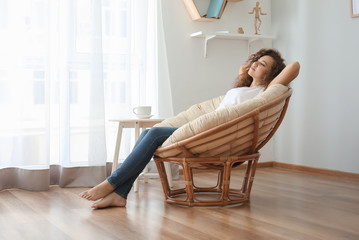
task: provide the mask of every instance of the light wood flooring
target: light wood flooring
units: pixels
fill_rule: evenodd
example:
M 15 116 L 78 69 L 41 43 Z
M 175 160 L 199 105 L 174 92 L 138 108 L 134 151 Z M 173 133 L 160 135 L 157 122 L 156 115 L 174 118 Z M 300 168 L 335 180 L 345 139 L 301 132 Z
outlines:
M 85 188 L 61 188 L 54 186 L 47 192 L 32 192 L 20 190 L 9 190 L 0 192 L 0 239 L 14 240 L 19 239 L 84 239 L 88 240 L 97 239 L 197 239 L 306 239 L 321 239 L 326 240 L 359 239 L 359 182 L 340 178 L 276 168 L 258 168 L 256 175 L 249 203 L 233 207 L 211 207 L 191 208 L 166 204 L 163 200 L 162 188 L 158 179 L 150 179 L 149 183 L 140 182 L 140 191 L 136 193 L 130 192 L 127 208 L 113 208 L 101 210 L 90 210 L 91 203 L 76 196 Z M 211 173 L 202 173 L 204 181 L 210 177 Z

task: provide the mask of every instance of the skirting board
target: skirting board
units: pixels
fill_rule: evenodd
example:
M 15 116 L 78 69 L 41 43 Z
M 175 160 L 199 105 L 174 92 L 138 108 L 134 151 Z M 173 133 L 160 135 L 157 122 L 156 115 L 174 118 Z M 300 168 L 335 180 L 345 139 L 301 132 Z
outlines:
M 340 177 L 352 180 L 356 180 L 359 181 L 359 174 L 357 173 L 346 172 L 337 170 L 333 170 L 320 168 L 311 167 L 307 166 L 299 165 L 285 163 L 273 161 L 274 162 L 258 162 L 257 168 L 258 167 L 273 167 L 286 169 L 305 172 L 317 174 L 321 174 L 329 176 L 333 176 Z
M 271 162 L 259 162 L 258 161 L 257 168 L 261 168 L 272 167 L 286 169 L 295 171 L 299 171 L 316 174 L 322 174 L 327 176 L 331 176 L 344 178 L 350 180 L 354 180 L 359 181 L 359 173 L 343 172 L 345 171 L 334 170 L 319 168 L 312 167 L 299 165 L 284 163 L 273 161 L 269 161 Z M 239 166 L 235 169 L 244 169 L 246 168 L 246 164 L 244 164 Z M 182 169 L 180 169 L 178 174 L 183 174 Z

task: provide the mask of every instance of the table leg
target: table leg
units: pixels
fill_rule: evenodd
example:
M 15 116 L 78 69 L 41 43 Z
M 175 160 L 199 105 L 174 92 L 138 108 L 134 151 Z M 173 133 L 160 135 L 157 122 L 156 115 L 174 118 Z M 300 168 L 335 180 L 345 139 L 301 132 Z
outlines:
M 144 182 L 147 183 L 148 183 L 148 173 L 147 175 L 148 171 L 148 166 L 147 164 L 143 171 Z M 144 131 L 145 129 L 146 128 L 142 128 L 141 131 Z
M 118 125 L 118 130 L 116 143 L 114 157 L 113 161 L 112 172 L 114 172 L 118 167 L 118 163 L 119 153 L 121 142 L 123 126 L 120 121 Z
M 136 143 L 139 137 L 140 133 L 140 131 L 139 122 L 136 122 L 135 125 L 135 141 Z M 134 192 L 138 192 L 139 188 L 139 177 L 141 176 L 137 177 L 134 183 Z

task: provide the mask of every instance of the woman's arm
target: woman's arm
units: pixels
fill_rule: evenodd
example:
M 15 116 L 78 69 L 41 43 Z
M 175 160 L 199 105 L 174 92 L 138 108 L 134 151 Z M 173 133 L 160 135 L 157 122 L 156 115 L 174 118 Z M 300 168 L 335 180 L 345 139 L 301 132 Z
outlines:
M 287 85 L 298 76 L 299 72 L 300 66 L 299 62 L 293 62 L 291 63 L 290 63 L 283 69 L 279 75 L 272 80 L 268 86 L 275 84 L 278 84 Z

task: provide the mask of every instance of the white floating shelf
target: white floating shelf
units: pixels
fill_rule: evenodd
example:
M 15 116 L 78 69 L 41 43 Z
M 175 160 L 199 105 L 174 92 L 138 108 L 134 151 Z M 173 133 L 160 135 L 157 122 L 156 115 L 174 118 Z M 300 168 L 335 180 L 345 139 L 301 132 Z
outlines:
M 207 33 L 200 31 L 201 32 L 196 32 L 191 34 L 190 37 L 199 38 L 205 38 L 204 47 L 204 57 L 208 56 L 207 55 L 207 49 L 208 41 L 215 38 L 223 39 L 242 40 L 247 41 L 248 47 L 248 54 L 249 52 L 250 44 L 255 41 L 260 40 L 271 40 L 275 38 L 273 36 L 263 35 L 251 35 L 235 33 L 229 33 L 225 31 L 219 32 Z

